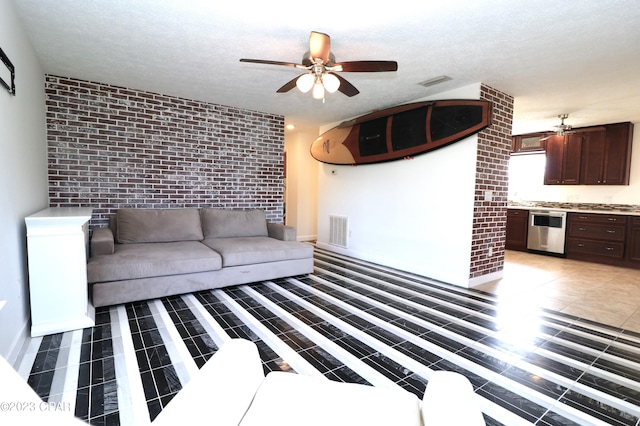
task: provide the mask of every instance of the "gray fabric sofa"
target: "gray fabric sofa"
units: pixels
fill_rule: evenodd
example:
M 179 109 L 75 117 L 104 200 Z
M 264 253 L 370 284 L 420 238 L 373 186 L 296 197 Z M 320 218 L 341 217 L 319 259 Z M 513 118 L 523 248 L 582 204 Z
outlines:
M 109 227 L 94 228 L 91 243 L 91 252 L 87 267 L 87 274 L 93 305 L 97 307 L 123 303 L 290 276 L 307 274 L 313 272 L 313 249 L 311 245 L 296 241 L 296 231 L 293 227 L 267 222 L 264 210 L 227 210 L 211 208 L 141 209 L 120 208 L 111 219 Z

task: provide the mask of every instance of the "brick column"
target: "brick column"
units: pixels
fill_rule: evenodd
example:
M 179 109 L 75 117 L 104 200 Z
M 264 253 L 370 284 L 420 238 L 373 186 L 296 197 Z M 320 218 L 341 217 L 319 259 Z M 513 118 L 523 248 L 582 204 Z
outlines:
M 502 271 L 504 264 L 505 230 L 506 226 L 506 211 L 508 187 L 508 164 L 510 153 L 514 102 L 513 97 L 483 84 L 481 84 L 481 99 L 493 101 L 493 114 L 492 125 L 478 134 L 478 141 L 472 246 L 470 277 L 472 279 Z M 491 192 L 491 201 L 486 200 L 487 191 Z

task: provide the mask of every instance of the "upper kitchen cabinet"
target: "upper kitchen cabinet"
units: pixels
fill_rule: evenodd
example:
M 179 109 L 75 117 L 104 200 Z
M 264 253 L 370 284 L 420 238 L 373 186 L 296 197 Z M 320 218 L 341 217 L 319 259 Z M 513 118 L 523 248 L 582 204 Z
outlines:
M 603 126 L 587 129 L 582 129 L 580 134 L 584 135 L 581 162 L 581 183 L 592 185 L 600 184 L 603 179 L 603 167 L 605 159 L 606 143 L 606 128 Z
M 583 139 L 583 135 L 577 134 L 566 134 L 563 136 L 551 136 L 546 142 L 546 162 L 544 180 L 544 185 L 555 185 L 559 184 L 563 185 L 580 184 L 580 165 Z
M 629 181 L 633 124 L 629 123 L 618 123 L 594 128 L 594 131 L 585 133 L 586 137 L 584 143 L 582 152 L 581 169 L 582 184 L 591 185 L 628 185 Z
M 629 181 L 633 124 L 629 122 L 581 128 L 575 128 L 564 136 L 553 136 L 546 140 L 546 164 L 544 184 L 549 185 L 570 185 L 574 184 L 593 185 L 628 185 Z
M 545 144 L 546 140 L 544 138 L 545 135 L 541 133 L 537 133 L 533 134 L 530 134 L 513 136 L 512 141 L 512 147 L 511 154 L 521 154 L 539 152 L 543 152 L 545 149 Z

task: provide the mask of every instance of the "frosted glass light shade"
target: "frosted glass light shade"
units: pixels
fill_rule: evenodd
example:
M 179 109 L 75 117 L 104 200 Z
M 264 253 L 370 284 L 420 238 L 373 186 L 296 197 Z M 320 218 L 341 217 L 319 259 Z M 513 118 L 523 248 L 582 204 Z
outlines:
M 314 84 L 314 79 L 315 81 L 314 75 L 310 73 L 300 76 L 296 81 L 296 85 L 299 90 L 304 93 L 306 93 L 311 89 Z
M 323 84 L 326 91 L 330 93 L 333 93 L 337 91 L 340 85 L 340 81 L 335 75 L 331 74 L 325 74 L 322 78 Z
M 320 79 L 313 85 L 313 90 L 312 95 L 314 99 L 323 99 L 325 94 L 325 89 Z

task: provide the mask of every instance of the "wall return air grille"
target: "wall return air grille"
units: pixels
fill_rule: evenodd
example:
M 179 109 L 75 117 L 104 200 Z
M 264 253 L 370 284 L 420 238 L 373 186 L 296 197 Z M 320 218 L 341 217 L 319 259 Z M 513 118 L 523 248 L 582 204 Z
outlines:
M 348 222 L 348 217 L 344 216 L 338 216 L 330 215 L 329 244 L 345 248 L 347 248 Z

